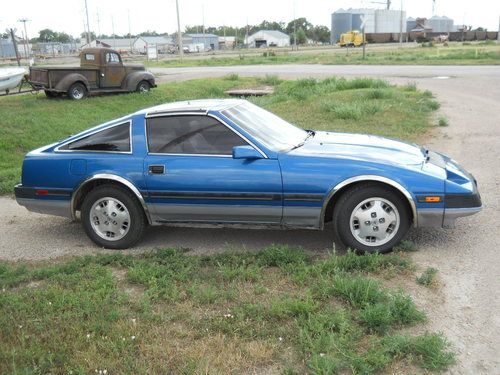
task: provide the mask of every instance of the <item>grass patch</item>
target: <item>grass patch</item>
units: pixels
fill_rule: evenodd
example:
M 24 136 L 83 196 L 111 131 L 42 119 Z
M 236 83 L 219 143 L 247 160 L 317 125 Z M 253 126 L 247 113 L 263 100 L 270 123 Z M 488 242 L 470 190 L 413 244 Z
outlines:
M 445 370 L 455 359 L 445 338 L 435 333 L 416 335 L 401 333 L 400 329 L 423 322 L 426 316 L 416 308 L 411 298 L 403 292 L 384 288 L 378 278 L 389 268 L 402 275 L 412 269 L 412 263 L 403 253 L 384 256 L 376 254 L 317 257 L 298 249 L 281 246 L 271 246 L 257 253 L 229 252 L 208 256 L 192 256 L 181 250 L 166 249 L 135 256 L 121 254 L 86 256 L 55 264 L 21 264 L 0 263 L 0 373 L 92 373 L 105 370 L 109 373 L 202 373 L 208 369 L 214 373 L 268 372 L 301 373 L 376 373 L 400 362 L 430 370 Z
M 415 141 L 425 133 L 430 126 L 430 113 L 440 105 L 431 97 L 419 91 L 391 85 L 386 81 L 364 78 L 350 80 L 333 77 L 325 80 L 307 79 L 292 81 L 282 81 L 272 75 L 261 78 L 244 78 L 232 73 L 224 78 L 195 80 L 162 85 L 146 94 L 136 93 L 95 97 L 77 102 L 63 99 L 50 101 L 42 94 L 0 98 L 0 194 L 12 193 L 14 185 L 19 182 L 22 160 L 26 152 L 57 141 L 90 127 L 144 108 L 166 102 L 189 99 L 226 97 L 225 91 L 229 89 L 251 87 L 261 84 L 273 85 L 276 91 L 271 95 L 250 100 L 276 113 L 294 124 L 307 129 L 313 124 L 315 129 L 322 130 L 369 133 Z
M 428 267 L 421 275 L 416 278 L 417 283 L 421 285 L 428 286 L 435 284 L 438 271 L 438 270 L 432 267 Z
M 415 65 L 467 65 L 500 64 L 500 46 L 493 41 L 476 43 L 457 43 L 451 42 L 446 46 L 437 45 L 432 42 L 423 43 L 413 47 L 409 46 L 401 49 L 397 47 L 385 46 L 385 48 L 371 48 L 369 43 L 364 59 L 361 49 L 349 49 L 349 53 L 344 49 L 336 47 L 305 53 L 291 53 L 286 49 L 276 49 L 272 51 L 245 50 L 240 52 L 238 56 L 231 54 L 225 56 L 221 54 L 203 58 L 184 58 L 182 62 L 177 58 L 169 58 L 158 62 L 154 61 L 145 62 L 150 67 L 220 66 L 275 64 L 333 64 L 338 65 L 347 64 L 380 65 L 408 64 Z
M 445 127 L 449 125 L 449 122 L 448 118 L 444 117 L 445 116 L 440 116 L 438 119 L 438 126 L 443 127 Z

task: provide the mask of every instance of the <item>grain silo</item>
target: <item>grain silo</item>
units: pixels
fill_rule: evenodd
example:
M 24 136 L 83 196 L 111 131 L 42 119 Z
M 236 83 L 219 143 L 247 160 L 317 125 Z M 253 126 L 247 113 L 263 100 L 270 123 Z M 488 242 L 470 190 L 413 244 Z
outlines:
M 428 24 L 430 28 L 431 27 L 433 32 L 447 33 L 448 32 L 454 31 L 453 23 L 453 19 L 449 18 L 445 16 L 439 17 L 441 16 L 433 16 L 428 20 Z
M 405 21 L 406 17 L 406 12 L 398 10 L 379 9 L 375 11 L 375 33 L 396 33 L 400 32 L 402 23 L 403 32 L 406 32 L 406 25 Z
M 417 22 L 415 18 L 410 17 L 406 19 L 406 29 L 408 32 L 416 28 L 417 26 Z
M 336 43 L 339 39 L 341 34 L 353 30 L 361 30 L 363 20 L 365 20 L 365 33 L 399 33 L 401 28 L 401 16 L 403 20 L 403 32 L 406 32 L 406 13 L 399 10 L 375 9 L 353 9 L 351 8 L 347 10 L 340 9 L 332 14 L 331 43 Z
M 352 29 L 352 12 L 349 10 L 340 9 L 332 14 L 331 37 L 331 43 L 334 44 L 339 40 L 341 34 L 348 31 Z

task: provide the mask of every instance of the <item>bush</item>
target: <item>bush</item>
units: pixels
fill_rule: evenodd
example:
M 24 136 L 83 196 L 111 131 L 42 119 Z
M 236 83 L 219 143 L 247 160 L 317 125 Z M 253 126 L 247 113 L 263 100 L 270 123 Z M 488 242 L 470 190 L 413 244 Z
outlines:
M 438 119 L 438 126 L 443 127 L 445 127 L 449 125 L 449 122 L 447 118 L 443 116 L 440 116 Z
M 421 285 L 428 286 L 434 283 L 438 270 L 434 268 L 430 267 L 428 267 L 420 276 L 416 278 L 417 283 Z

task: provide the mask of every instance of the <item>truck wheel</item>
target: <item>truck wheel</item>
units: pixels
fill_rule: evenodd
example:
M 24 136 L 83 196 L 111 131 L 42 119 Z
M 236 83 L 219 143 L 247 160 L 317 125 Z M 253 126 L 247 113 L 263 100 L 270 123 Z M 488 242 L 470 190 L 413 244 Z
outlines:
M 86 97 L 87 95 L 87 90 L 85 86 L 81 83 L 77 82 L 70 86 L 70 87 L 68 91 L 68 97 L 74 100 L 80 100 Z
M 82 222 L 86 233 L 90 239 L 98 245 L 110 249 L 125 249 L 131 247 L 141 238 L 146 226 L 146 220 L 142 208 L 136 198 L 128 191 L 120 187 L 112 185 L 102 185 L 88 192 L 82 206 Z
M 136 90 L 138 92 L 144 93 L 145 92 L 149 92 L 151 87 L 150 83 L 147 81 L 144 80 L 138 83 Z

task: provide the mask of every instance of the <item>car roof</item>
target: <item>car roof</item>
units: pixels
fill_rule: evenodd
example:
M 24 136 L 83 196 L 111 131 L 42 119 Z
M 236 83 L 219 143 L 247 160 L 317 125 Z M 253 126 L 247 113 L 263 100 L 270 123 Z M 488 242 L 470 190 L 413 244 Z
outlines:
M 198 112 L 207 113 L 210 111 L 220 111 L 246 102 L 245 100 L 239 99 L 202 99 L 200 100 L 195 100 L 183 101 L 167 103 L 144 109 L 137 112 L 134 114 L 143 114 L 147 116 L 158 115 L 163 113 L 182 112 Z

